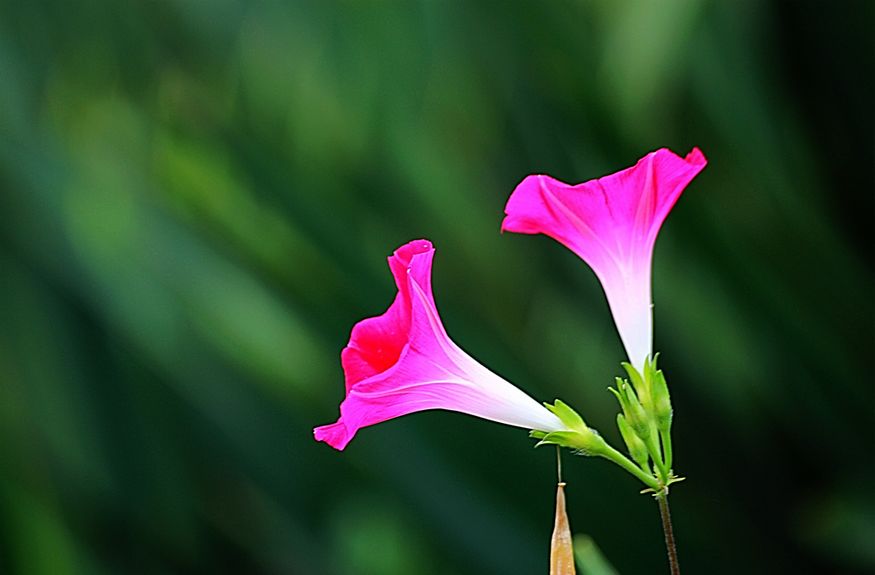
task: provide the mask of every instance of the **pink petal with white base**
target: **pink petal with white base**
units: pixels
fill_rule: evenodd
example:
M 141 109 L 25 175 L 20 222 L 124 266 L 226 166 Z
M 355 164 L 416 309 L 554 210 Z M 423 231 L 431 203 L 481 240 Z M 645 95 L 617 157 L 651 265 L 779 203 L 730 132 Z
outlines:
M 543 233 L 562 243 L 589 264 L 601 281 L 630 362 L 640 370 L 652 350 L 651 266 L 653 248 L 662 223 L 687 185 L 708 163 L 699 148 L 694 148 L 684 159 L 667 149 L 661 149 L 645 156 L 634 166 L 611 175 L 576 185 L 569 185 L 545 175 L 527 176 L 515 189 L 507 203 L 502 230 L 530 234 Z
M 398 290 L 395 301 L 383 315 L 361 321 L 353 329 L 350 341 L 341 356 L 346 379 L 347 396 L 340 406 L 341 417 L 336 423 L 316 428 L 314 433 L 317 440 L 326 442 L 338 449 L 343 449 L 360 428 L 422 410 L 441 409 L 465 413 L 514 426 L 543 431 L 556 431 L 565 428 L 556 416 L 522 391 L 485 368 L 448 338 L 438 314 L 431 291 L 431 267 L 434 250 L 427 240 L 416 240 L 401 247 L 388 259 Z

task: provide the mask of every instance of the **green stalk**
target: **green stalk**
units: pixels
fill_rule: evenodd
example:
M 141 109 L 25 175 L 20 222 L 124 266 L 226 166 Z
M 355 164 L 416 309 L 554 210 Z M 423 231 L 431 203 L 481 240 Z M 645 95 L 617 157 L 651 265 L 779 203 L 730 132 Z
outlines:
M 672 468 L 672 447 L 670 431 L 660 431 L 660 437 L 661 437 L 664 454 L 664 459 L 666 471 L 670 473 Z
M 656 491 L 660 491 L 660 484 L 655 477 L 640 468 L 614 448 L 609 445 L 605 444 L 603 451 L 598 454 L 612 461 L 636 477 L 644 483 L 650 488 Z
M 656 430 L 653 429 L 645 443 L 655 466 L 657 469 L 663 483 L 667 482 L 669 475 L 670 466 L 663 462 L 663 459 L 658 440 Z

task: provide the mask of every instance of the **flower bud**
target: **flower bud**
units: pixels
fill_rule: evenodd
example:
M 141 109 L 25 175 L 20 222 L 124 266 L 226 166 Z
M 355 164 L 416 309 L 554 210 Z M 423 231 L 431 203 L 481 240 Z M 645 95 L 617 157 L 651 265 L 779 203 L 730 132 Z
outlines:
M 634 431 L 628 423 L 622 414 L 617 414 L 617 426 L 627 447 L 629 453 L 639 466 L 647 471 L 649 458 L 647 447 L 638 435 Z
M 640 402 L 634 390 L 629 384 L 624 382 L 622 392 L 625 396 L 628 409 L 625 414 L 629 424 L 635 432 L 642 440 L 647 441 L 651 433 L 651 423 L 647 412 Z
M 653 411 L 656 424 L 659 430 L 664 433 L 668 433 L 672 422 L 673 411 L 668 390 L 667 385 L 663 372 L 660 370 L 654 372 L 652 378 L 653 404 Z

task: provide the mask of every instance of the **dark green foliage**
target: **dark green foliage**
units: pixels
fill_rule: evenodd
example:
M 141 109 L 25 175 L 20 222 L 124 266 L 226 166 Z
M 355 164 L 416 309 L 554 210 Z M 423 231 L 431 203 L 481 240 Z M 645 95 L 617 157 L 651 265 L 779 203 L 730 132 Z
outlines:
M 652 149 L 701 147 L 711 163 L 679 201 L 657 242 L 654 268 L 655 344 L 672 391 L 674 468 L 689 479 L 671 490 L 682 567 L 690 573 L 865 572 L 875 567 L 873 503 L 873 358 L 872 4 L 867 2 L 596 1 L 526 2 L 291 2 L 79 0 L 2 2 L 0 11 L 0 572 L 33 575 L 201 573 L 334 575 L 546 573 L 555 477 L 554 449 L 535 449 L 525 432 L 446 412 L 421 413 L 362 431 L 343 454 L 312 441 L 311 427 L 335 420 L 344 389 L 339 354 L 355 321 L 384 311 L 395 292 L 384 257 L 410 238 L 427 237 L 436 244 L 434 292 L 449 332 L 469 353 L 540 400 L 560 396 L 617 447 L 616 404 L 606 390 L 625 358 L 596 278 L 572 253 L 546 238 L 498 233 L 505 199 L 525 174 L 543 172 L 577 182 L 624 168 Z M 566 457 L 568 509 L 575 532 L 591 536 L 611 564 L 621 573 L 663 572 L 664 554 L 656 507 L 633 477 L 598 459 Z

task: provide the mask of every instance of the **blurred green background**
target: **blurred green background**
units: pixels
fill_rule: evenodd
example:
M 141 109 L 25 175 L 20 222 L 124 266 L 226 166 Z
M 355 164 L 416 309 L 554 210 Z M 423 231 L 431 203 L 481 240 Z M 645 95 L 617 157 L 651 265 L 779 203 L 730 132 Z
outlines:
M 343 392 L 339 354 L 355 321 L 383 312 L 395 293 L 384 259 L 399 244 L 423 236 L 437 244 L 434 283 L 439 307 L 452 337 L 481 361 L 543 401 L 563 397 L 616 444 L 615 401 L 606 391 L 624 355 L 594 274 L 570 252 L 547 238 L 498 234 L 504 202 L 522 176 L 541 171 L 574 183 L 615 171 L 662 145 L 683 154 L 698 144 L 711 161 L 671 214 L 657 244 L 654 277 L 656 344 L 673 388 L 676 470 L 690 479 L 672 492 L 682 567 L 689 573 L 866 573 L 875 568 L 873 341 L 873 2 L 596 1 L 522 2 L 238 2 L 233 0 L 4 2 L 0 7 L 0 572 L 31 575 L 225 573 L 347 575 L 546 573 L 555 479 L 553 450 L 533 450 L 525 432 L 452 413 L 428 412 L 365 429 L 342 454 L 312 440 L 311 427 L 334 421 Z M 566 456 L 569 508 L 574 531 L 588 535 L 621 573 L 666 572 L 658 512 L 633 479 L 605 462 Z

